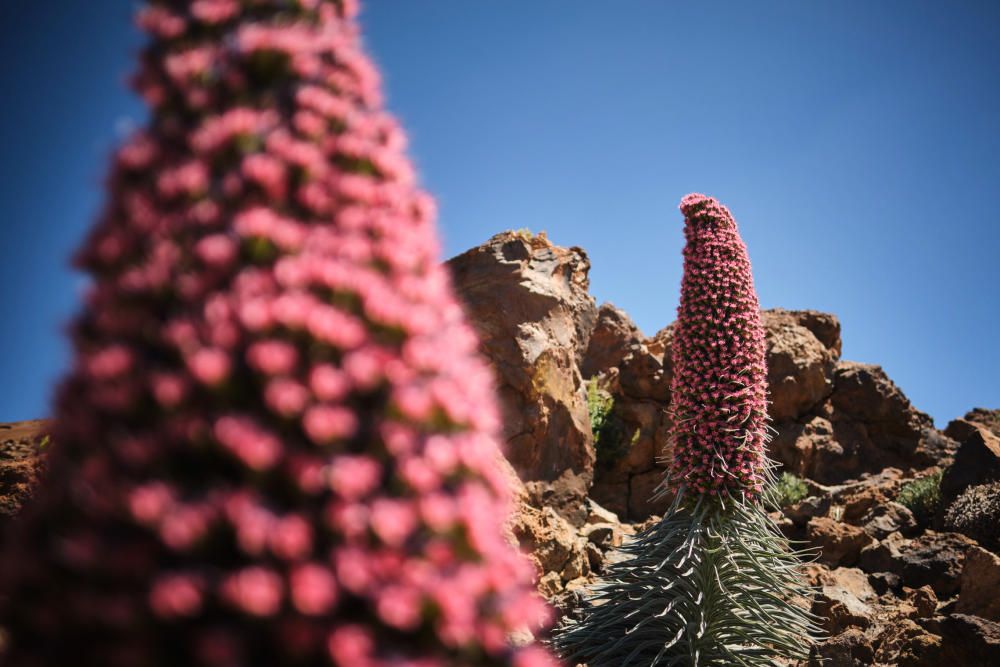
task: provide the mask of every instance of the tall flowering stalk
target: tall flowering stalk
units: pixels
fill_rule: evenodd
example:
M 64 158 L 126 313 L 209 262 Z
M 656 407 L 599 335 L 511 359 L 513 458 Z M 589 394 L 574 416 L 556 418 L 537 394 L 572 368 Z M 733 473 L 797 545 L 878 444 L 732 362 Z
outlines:
M 551 659 L 539 648 L 513 649 L 506 642 L 512 631 L 543 619 L 548 610 L 532 590 L 533 569 L 503 537 L 509 483 L 498 464 L 497 415 L 489 373 L 438 260 L 432 199 L 415 187 L 403 132 L 382 109 L 377 71 L 361 50 L 351 0 L 151 0 L 138 19 L 151 36 L 135 85 L 150 107 L 151 119 L 115 155 L 107 208 L 79 256 L 93 283 L 74 328 L 75 366 L 59 392 L 49 473 L 44 488 L 7 545 L 0 571 L 4 665 L 311 665 L 368 666 L 549 665 Z
M 773 665 L 777 658 L 805 658 L 816 627 L 812 616 L 792 601 L 809 595 L 797 572 L 798 558 L 764 510 L 775 477 L 764 449 L 767 441 L 765 340 L 747 252 L 729 210 L 714 199 L 694 193 L 683 198 L 680 207 L 685 219 L 684 273 L 673 347 L 673 452 L 669 473 L 657 492 L 675 497 L 664 518 L 622 549 L 627 558 L 613 565 L 574 620 L 559 627 L 554 644 L 565 657 L 587 662 L 590 667 L 669 665 Z

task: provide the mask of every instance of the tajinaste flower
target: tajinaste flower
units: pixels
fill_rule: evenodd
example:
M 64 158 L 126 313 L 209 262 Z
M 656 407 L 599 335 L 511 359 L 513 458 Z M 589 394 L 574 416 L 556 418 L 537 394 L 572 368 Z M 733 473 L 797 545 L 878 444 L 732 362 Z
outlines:
M 498 463 L 498 415 L 490 376 L 439 260 L 432 199 L 415 187 L 403 131 L 381 108 L 380 76 L 361 50 L 355 0 L 149 0 L 138 21 L 150 35 L 134 85 L 150 107 L 149 125 L 126 142 L 113 161 L 107 208 L 78 256 L 93 284 L 74 329 L 76 365 L 59 392 L 47 482 L 10 536 L 0 572 L 0 615 L 6 665 L 175 666 L 334 665 L 356 667 L 541 666 L 554 663 L 545 650 L 507 645 L 512 632 L 544 621 L 547 611 L 533 590 L 533 569 L 503 537 L 509 493 Z
M 765 449 L 767 440 L 765 340 L 747 252 L 729 211 L 715 199 L 694 193 L 683 198 L 680 208 L 685 218 L 684 274 L 672 348 L 672 455 L 670 469 L 657 494 L 674 498 L 663 519 L 622 548 L 626 558 L 612 565 L 578 614 L 580 620 L 565 622 L 558 630 L 553 644 L 565 658 L 598 667 L 674 665 L 773 665 L 778 658 L 805 658 L 817 629 L 815 618 L 792 601 L 808 594 L 798 571 L 799 559 L 763 507 L 774 476 Z

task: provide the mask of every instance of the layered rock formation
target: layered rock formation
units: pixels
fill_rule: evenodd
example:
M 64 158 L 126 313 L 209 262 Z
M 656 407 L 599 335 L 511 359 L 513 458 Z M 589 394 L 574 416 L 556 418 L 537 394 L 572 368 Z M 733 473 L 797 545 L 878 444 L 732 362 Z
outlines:
M 592 474 L 595 455 L 580 367 L 598 316 L 594 298 L 588 294 L 590 261 L 583 249 L 555 247 L 544 235 L 506 232 L 448 261 L 457 291 L 480 335 L 484 352 L 494 364 L 503 414 L 503 430 L 509 460 L 523 480 L 555 480 L 568 471 L 590 478 Z

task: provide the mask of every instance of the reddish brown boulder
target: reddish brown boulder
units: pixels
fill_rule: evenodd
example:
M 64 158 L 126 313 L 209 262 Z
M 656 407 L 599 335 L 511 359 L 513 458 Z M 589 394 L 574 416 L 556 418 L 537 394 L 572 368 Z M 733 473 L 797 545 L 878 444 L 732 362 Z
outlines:
M 890 625 L 882 636 L 874 658 L 874 664 L 904 667 L 931 667 L 939 664 L 942 642 L 942 638 L 909 619 L 900 619 Z
M 599 308 L 596 324 L 591 334 L 581 366 L 582 375 L 586 379 L 619 366 L 631 346 L 638 344 L 644 339 L 642 333 L 625 312 L 610 303 L 604 303 Z
M 673 331 L 672 326 L 659 331 L 654 337 L 631 346 L 620 366 L 620 375 L 619 382 L 622 395 L 637 400 L 649 400 L 668 405 L 670 398 L 670 387 L 672 380 L 672 368 L 671 347 Z
M 898 575 L 906 586 L 914 588 L 929 585 L 939 597 L 948 597 L 958 592 L 966 552 L 976 544 L 973 540 L 956 533 L 941 533 L 929 530 L 917 538 L 908 541 L 896 532 L 884 540 L 863 550 L 858 561 L 860 568 L 871 574 L 888 572 Z
M 967 488 L 1000 480 L 1000 437 L 984 427 L 976 426 L 963 441 L 955 455 L 954 462 L 944 473 L 941 483 L 941 494 L 946 507 Z
M 960 593 L 956 611 L 965 614 L 970 614 L 1000 622 L 1000 556 L 974 545 L 966 553 L 960 581 Z
M 951 614 L 941 623 L 942 643 L 942 662 L 934 664 L 951 665 L 965 667 L 995 667 L 1000 664 L 1000 623 L 972 615 L 960 614 Z
M 1000 436 L 1000 409 L 989 409 L 976 407 L 972 409 L 959 420 L 955 420 L 949 424 L 945 432 L 949 436 L 961 442 L 966 437 L 959 437 L 960 433 L 953 434 L 949 432 L 954 424 L 957 429 L 962 429 L 961 422 L 983 427 L 992 432 L 996 435 Z
M 595 457 L 584 388 L 579 367 L 597 319 L 597 309 L 593 297 L 588 294 L 590 263 L 583 249 L 555 247 L 544 235 L 533 236 L 507 231 L 448 261 L 455 287 L 482 342 L 482 349 L 495 369 L 503 414 L 503 434 L 507 442 L 507 456 L 523 480 L 556 480 L 566 469 L 591 476 Z
M 874 540 L 859 527 L 840 522 L 830 517 L 813 517 L 806 526 L 806 538 L 812 548 L 820 549 L 819 561 L 832 567 L 849 566 L 856 563 L 862 550 L 870 545 L 874 544 Z
M 779 422 L 797 418 L 829 395 L 833 385 L 833 368 L 839 353 L 839 323 L 833 318 L 837 334 L 831 334 L 819 329 L 821 333 L 834 337 L 838 346 L 836 350 L 825 344 L 804 324 L 804 320 L 815 325 L 818 313 L 777 309 L 763 311 L 762 320 L 766 330 L 768 351 L 768 382 L 771 402 L 769 413 L 772 419 Z
M 832 392 L 830 398 L 796 421 L 777 424 L 778 434 L 770 446 L 771 455 L 793 472 L 825 484 L 834 484 L 855 478 L 866 472 L 877 472 L 889 466 L 911 471 L 948 463 L 957 446 L 956 442 L 935 429 L 929 417 L 915 409 L 879 366 L 840 361 L 835 367 Z
M 872 624 L 875 616 L 875 610 L 871 605 L 877 601 L 877 594 L 869 583 L 864 572 L 855 568 L 842 567 L 831 570 L 825 570 L 818 572 L 817 581 L 818 589 L 812 605 L 812 612 L 823 619 L 824 629 L 832 635 L 851 627 L 866 628 Z

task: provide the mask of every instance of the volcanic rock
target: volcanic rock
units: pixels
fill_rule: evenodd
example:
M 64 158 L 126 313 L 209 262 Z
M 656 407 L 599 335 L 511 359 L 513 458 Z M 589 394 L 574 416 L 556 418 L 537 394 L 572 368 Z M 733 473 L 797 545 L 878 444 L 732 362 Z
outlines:
M 900 576 L 904 584 L 913 588 L 929 585 L 939 597 L 947 597 L 958 592 L 966 552 L 975 545 L 974 541 L 957 533 L 940 533 L 928 530 L 922 535 L 909 541 L 895 532 L 881 542 L 865 548 L 859 556 L 859 567 L 869 573 L 891 572 Z
M 955 420 L 949 424 L 945 432 L 949 436 L 961 442 L 966 437 L 959 437 L 959 433 L 953 434 L 949 432 L 954 424 L 959 427 L 959 422 L 964 422 L 983 427 L 992 432 L 996 435 L 1000 437 L 1000 409 L 989 409 L 976 407 L 972 409 L 959 420 Z
M 911 511 L 903 505 L 891 501 L 885 504 L 880 504 L 871 508 L 862 520 L 864 531 L 876 539 L 882 539 L 894 532 L 899 532 L 906 536 L 913 536 L 918 527 L 916 519 Z
M 811 311 L 801 312 L 776 309 L 762 312 L 762 321 L 766 329 L 768 356 L 768 382 L 771 402 L 769 413 L 773 420 L 780 421 L 795 419 L 817 404 L 832 391 L 834 365 L 839 355 L 839 323 L 834 317 L 831 325 L 835 332 L 829 335 L 837 340 L 838 349 L 834 350 L 822 342 L 810 329 L 803 325 L 803 319 L 816 320 L 817 313 Z
M 844 632 L 817 644 L 812 647 L 808 663 L 809 667 L 864 667 L 872 664 L 874 657 L 874 652 L 871 641 L 861 629 L 851 628 Z
M 625 312 L 610 303 L 604 303 L 599 308 L 596 324 L 590 336 L 581 367 L 583 378 L 588 379 L 600 373 L 619 366 L 632 345 L 639 344 L 643 339 L 642 333 Z
M 874 658 L 874 664 L 887 665 L 902 667 L 928 667 L 938 664 L 942 643 L 941 637 L 928 631 L 911 619 L 900 619 L 889 625 L 882 637 Z
M 873 539 L 858 527 L 837 521 L 830 517 L 813 517 L 806 526 L 806 538 L 812 548 L 820 549 L 819 562 L 832 566 L 849 566 L 856 563 L 861 552 L 865 548 L 874 543 Z
M 965 667 L 994 667 L 1000 663 L 1000 624 L 974 615 L 958 614 L 951 614 L 941 624 L 943 644 L 942 658 L 940 664 L 947 664 Z
M 595 456 L 580 366 L 598 315 L 594 299 L 588 292 L 590 262 L 581 248 L 563 248 L 552 244 L 544 235 L 533 236 L 508 231 L 448 261 L 456 290 L 466 307 L 466 313 L 480 335 L 483 350 L 496 372 L 503 417 L 503 436 L 507 443 L 506 455 L 523 480 L 555 480 L 567 469 L 591 477 Z
M 962 443 L 954 457 L 954 462 L 944 473 L 941 483 L 941 494 L 945 507 L 968 487 L 1000 480 L 1000 437 L 984 427 L 976 426 Z
M 995 621 L 1000 621 L 1000 556 L 977 546 L 972 546 L 967 550 L 960 580 L 960 592 L 956 611 L 965 614 L 971 614 Z

